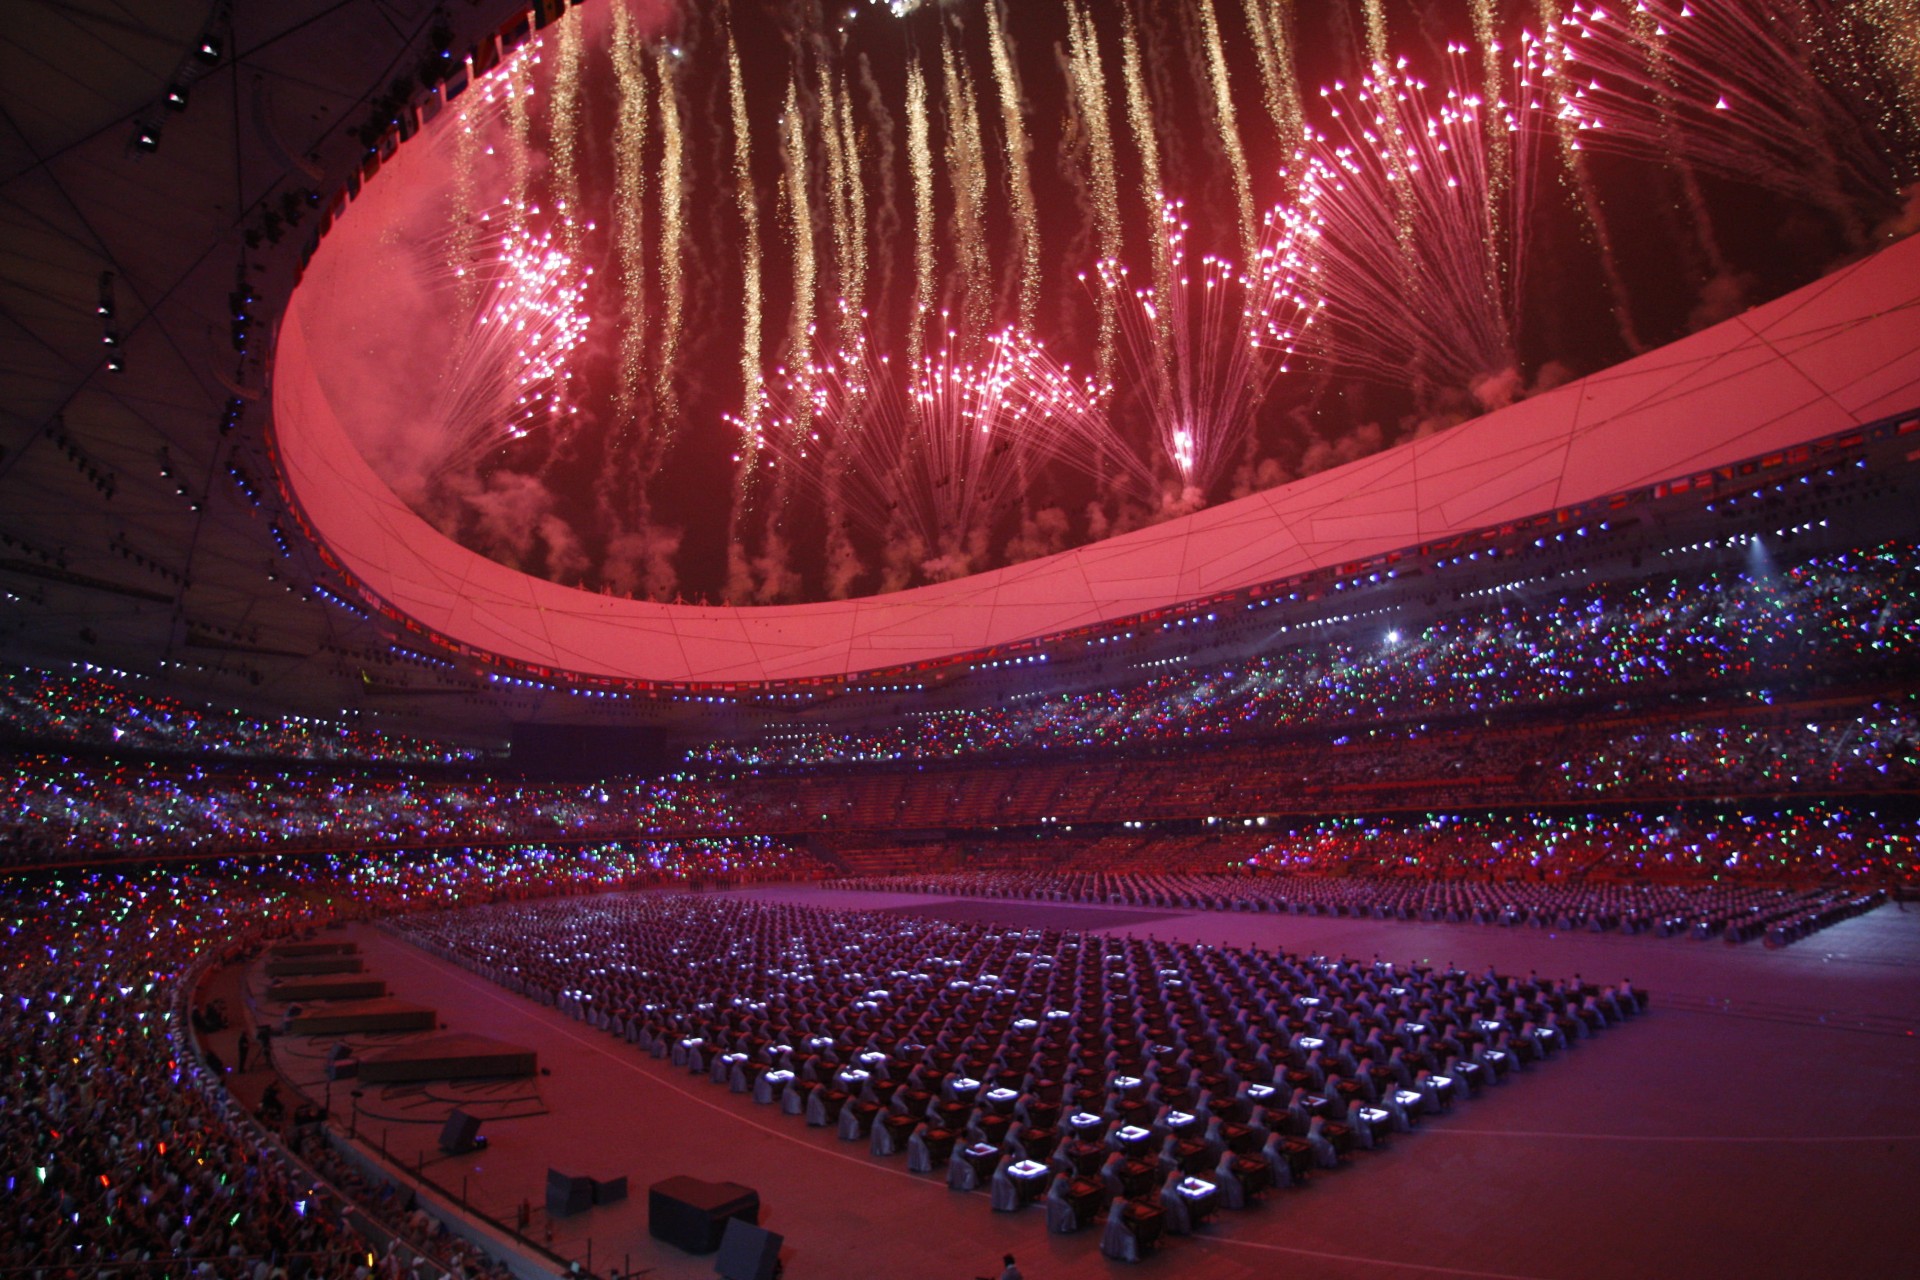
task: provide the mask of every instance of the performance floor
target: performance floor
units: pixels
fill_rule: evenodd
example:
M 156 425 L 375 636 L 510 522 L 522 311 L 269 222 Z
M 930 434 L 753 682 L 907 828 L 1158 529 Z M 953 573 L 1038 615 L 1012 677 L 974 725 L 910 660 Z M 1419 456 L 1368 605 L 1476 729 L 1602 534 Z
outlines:
M 1277 1276 L 1376 1277 L 1454 1276 L 1586 1280 L 1664 1276 L 1906 1275 L 1920 1244 L 1920 914 L 1886 907 L 1787 949 L 1492 927 L 1103 908 L 782 887 L 748 892 L 755 897 L 1277 948 L 1614 982 L 1624 976 L 1653 994 L 1653 1010 L 1345 1165 L 1246 1212 L 1220 1214 L 1196 1237 L 1170 1240 L 1137 1271 L 1222 1280 Z M 551 1074 L 503 1090 L 483 1153 L 442 1157 L 435 1147 L 447 1097 L 365 1091 L 358 1132 L 505 1221 L 530 1200 L 536 1239 L 548 1227 L 539 1206 L 547 1169 L 630 1179 L 630 1199 L 552 1224 L 552 1248 L 605 1274 L 712 1277 L 713 1258 L 686 1255 L 647 1236 L 646 1185 L 677 1173 L 756 1187 L 764 1226 L 785 1236 L 786 1277 L 953 1279 L 997 1275 L 1002 1253 L 1014 1253 L 1027 1280 L 1066 1280 L 1130 1270 L 1099 1255 L 1096 1232 L 1050 1236 L 1041 1209 L 995 1215 L 984 1193 L 965 1194 L 801 1123 L 503 989 L 374 928 L 352 934 L 397 998 L 435 1006 L 447 1028 L 534 1046 Z M 318 1056 L 319 1046 L 288 1045 L 288 1065 Z

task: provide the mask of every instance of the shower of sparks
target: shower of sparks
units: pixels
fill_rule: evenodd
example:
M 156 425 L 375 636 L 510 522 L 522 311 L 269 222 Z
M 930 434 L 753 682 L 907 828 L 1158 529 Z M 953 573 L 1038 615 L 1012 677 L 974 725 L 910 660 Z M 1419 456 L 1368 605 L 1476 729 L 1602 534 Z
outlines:
M 427 418 L 427 427 L 437 438 L 430 453 L 442 474 L 467 466 L 479 457 L 540 430 L 565 430 L 579 410 L 572 400 L 571 356 L 585 340 L 590 325 L 584 303 L 591 271 L 561 249 L 557 232 L 528 229 L 540 210 L 508 205 L 481 214 L 476 259 L 463 269 L 481 280 L 481 306 L 457 337 Z
M 1159 457 L 1178 483 L 1154 496 L 1164 505 L 1190 508 L 1200 504 L 1243 448 L 1273 378 L 1284 368 L 1285 353 L 1270 335 L 1305 325 L 1290 314 L 1302 310 L 1278 284 L 1278 272 L 1248 276 L 1227 259 L 1209 255 L 1190 264 L 1188 253 L 1189 226 L 1178 203 L 1165 202 L 1160 220 L 1172 286 L 1165 289 L 1135 287 L 1124 264 L 1109 259 L 1098 264 L 1098 286 L 1116 298 L 1122 320 L 1126 374 L 1152 397 Z
M 1911 137 L 1897 82 L 1873 76 L 1855 34 L 1853 7 L 1831 0 L 1643 0 L 1626 12 L 1575 4 L 1546 31 L 1562 61 L 1555 116 L 1584 149 L 1616 151 L 1662 163 L 1673 156 L 1676 136 L 1684 139 L 1684 159 L 1704 170 L 1769 189 L 1827 210 L 1856 244 L 1865 242 L 1871 223 L 1891 215 L 1900 203 L 1900 185 L 1914 176 L 1909 158 Z

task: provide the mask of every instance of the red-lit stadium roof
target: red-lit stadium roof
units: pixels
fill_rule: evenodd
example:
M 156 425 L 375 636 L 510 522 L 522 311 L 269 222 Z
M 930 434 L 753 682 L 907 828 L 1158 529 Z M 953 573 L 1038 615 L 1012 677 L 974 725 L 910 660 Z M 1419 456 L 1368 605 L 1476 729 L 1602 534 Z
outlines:
M 1674 479 L 1900 413 L 1920 401 L 1920 246 L 1909 239 L 1782 298 L 1656 351 L 1447 431 L 1263 493 L 1041 560 L 890 595 L 840 602 L 743 608 L 675 606 L 597 595 L 522 574 L 457 545 L 408 508 L 357 453 L 316 371 L 329 355 L 311 335 L 317 327 L 339 331 L 336 296 L 323 282 L 355 269 L 356 226 L 377 225 L 380 203 L 405 193 L 405 148 L 336 225 L 288 308 L 276 358 L 275 417 L 281 463 L 315 536 L 379 605 L 456 644 L 559 673 L 655 682 L 778 682 L 909 666 L 1116 620 L 1217 593 L 1241 589 Z

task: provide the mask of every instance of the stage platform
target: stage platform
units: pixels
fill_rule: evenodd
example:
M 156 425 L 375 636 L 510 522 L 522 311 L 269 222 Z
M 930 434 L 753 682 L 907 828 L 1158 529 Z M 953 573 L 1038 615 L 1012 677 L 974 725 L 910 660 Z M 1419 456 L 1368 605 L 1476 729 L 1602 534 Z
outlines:
M 364 960 L 357 955 L 326 955 L 287 957 L 269 955 L 265 965 L 265 972 L 269 978 L 359 973 L 364 971 Z
M 269 983 L 264 994 L 268 1001 L 281 1003 L 315 1001 L 366 1000 L 387 996 L 388 990 L 385 979 L 363 976 L 321 976 L 289 979 Z
M 1261 1280 L 1281 1273 L 1325 1280 L 1628 1280 L 1667 1275 L 1903 1275 L 1920 1244 L 1909 1174 L 1920 1135 L 1920 957 L 1920 912 L 1884 908 L 1784 950 L 1527 928 L 1189 911 L 1114 932 L 1313 954 L 1391 957 L 1441 966 L 1632 980 L 1656 993 L 1653 1012 L 1397 1137 L 1385 1152 L 1356 1152 L 1297 1191 L 1267 1193 L 1260 1208 L 1218 1214 L 1195 1236 L 1163 1238 L 1158 1256 L 1127 1274 Z M 662 1280 L 713 1280 L 712 1255 L 692 1256 L 650 1236 L 644 1188 L 674 1174 L 744 1184 L 760 1194 L 763 1227 L 785 1236 L 789 1276 L 997 1276 L 1004 1252 L 1045 1280 L 1114 1280 L 1126 1269 L 1099 1254 L 1095 1236 L 1049 1234 L 1043 1208 L 991 1213 L 985 1192 L 950 1192 L 943 1176 L 910 1174 L 903 1154 L 887 1158 L 734 1093 L 372 927 L 355 927 L 365 955 L 403 997 L 436 1006 L 447 1023 L 534 1047 L 551 1074 L 506 1083 L 370 1086 L 357 1101 L 360 1139 L 507 1223 L 530 1200 L 537 1232 L 594 1269 Z M 552 1221 L 539 1209 L 549 1168 L 626 1173 L 635 1191 L 627 1201 Z M 923 909 L 940 898 L 781 886 L 733 896 L 840 910 Z M 1780 1081 L 1820 1078 L 1839 1064 L 1871 1111 L 1804 1106 Z M 485 1116 L 489 1149 L 456 1156 L 439 1151 L 438 1133 L 454 1106 Z M 324 1098 L 324 1042 L 275 1045 L 310 1099 Z M 1043 925 L 1067 931 L 1096 926 L 1105 909 L 1056 904 Z M 1599 1250 L 1579 1247 L 1598 1223 L 1622 1224 Z M 487 1102 L 512 1088 L 510 1106 Z
M 535 1049 L 469 1034 L 453 1033 L 425 1036 L 385 1049 L 360 1055 L 359 1079 L 371 1083 L 387 1083 L 461 1079 L 533 1076 L 538 1065 Z
M 367 1000 L 330 1002 L 324 1007 L 304 1012 L 290 1020 L 289 1030 L 294 1034 L 321 1036 L 369 1033 L 432 1031 L 438 1027 L 437 1010 L 430 1006 L 389 998 Z

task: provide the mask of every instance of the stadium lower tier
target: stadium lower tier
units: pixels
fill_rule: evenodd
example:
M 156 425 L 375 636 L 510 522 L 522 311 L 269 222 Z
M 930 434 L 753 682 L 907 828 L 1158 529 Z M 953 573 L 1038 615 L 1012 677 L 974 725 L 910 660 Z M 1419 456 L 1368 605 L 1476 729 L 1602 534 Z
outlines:
M 1402 726 L 1154 755 L 1099 753 L 951 766 L 846 766 L 769 776 L 719 775 L 561 783 L 469 776 L 374 774 L 333 766 L 204 765 L 35 752 L 0 761 L 0 858 L 17 863 L 112 855 L 208 853 L 634 837 L 722 838 L 822 836 L 843 844 L 852 833 L 945 833 L 959 837 L 996 830 L 1133 822 L 1226 825 L 1299 814 L 1626 803 L 1667 807 L 1686 799 L 1887 796 L 1890 803 L 1920 795 L 1920 695 L 1829 692 L 1710 708 L 1687 706 L 1559 720 Z

